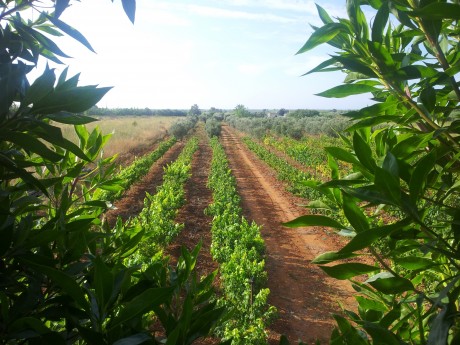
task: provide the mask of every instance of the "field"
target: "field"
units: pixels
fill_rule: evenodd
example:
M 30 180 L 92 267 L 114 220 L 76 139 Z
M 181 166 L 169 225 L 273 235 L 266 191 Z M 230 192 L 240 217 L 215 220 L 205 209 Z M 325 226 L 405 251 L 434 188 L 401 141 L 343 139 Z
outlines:
M 307 201 L 288 192 L 286 183 L 278 180 L 275 171 L 257 157 L 245 145 L 239 132 L 228 126 L 223 126 L 220 141 L 228 160 L 231 171 L 236 179 L 237 191 L 241 199 L 242 215 L 250 222 L 254 222 L 260 226 L 265 248 L 263 259 L 268 278 L 265 285 L 270 289 L 268 304 L 277 308 L 277 315 L 273 322 L 268 323 L 268 340 L 270 344 L 278 344 L 281 333 L 286 335 L 293 345 L 299 338 L 310 343 L 318 339 L 327 344 L 333 325 L 332 313 L 340 313 L 339 302 L 353 309 L 352 290 L 348 283 L 334 280 L 310 261 L 319 254 L 328 251 L 336 250 L 340 247 L 341 239 L 333 233 L 319 227 L 288 229 L 281 224 L 306 213 L 304 205 Z M 174 221 L 184 224 L 183 229 L 165 250 L 176 261 L 180 254 L 180 246 L 186 246 L 190 251 L 202 240 L 203 244 L 197 264 L 197 270 L 200 275 L 207 275 L 217 268 L 218 264 L 211 255 L 212 239 L 211 230 L 213 218 L 205 210 L 213 201 L 212 193 L 208 186 L 212 153 L 208 137 L 201 127 L 194 131 L 199 140 L 199 147 L 193 158 L 190 178 L 185 185 L 185 204 L 179 211 Z M 118 216 L 126 222 L 135 217 L 143 210 L 145 193 L 154 194 L 161 182 L 165 167 L 175 161 L 183 147 L 183 142 L 177 142 L 162 158 L 155 163 L 144 178 L 130 188 L 119 201 L 115 202 L 116 209 L 107 214 L 108 221 L 113 226 Z M 209 338 L 203 344 L 214 343 Z M 277 154 L 284 156 L 280 150 Z
M 102 133 L 106 134 L 113 133 L 112 137 L 106 146 L 103 155 L 110 156 L 118 153 L 120 162 L 128 163 L 136 156 L 140 155 L 150 148 L 151 144 L 158 141 L 166 136 L 171 125 L 181 119 L 180 117 L 162 116 L 120 116 L 118 117 L 101 117 L 98 121 L 88 124 L 87 128 L 91 130 L 95 127 L 99 127 Z M 62 125 L 63 135 L 73 141 L 77 141 L 77 137 L 72 126 Z

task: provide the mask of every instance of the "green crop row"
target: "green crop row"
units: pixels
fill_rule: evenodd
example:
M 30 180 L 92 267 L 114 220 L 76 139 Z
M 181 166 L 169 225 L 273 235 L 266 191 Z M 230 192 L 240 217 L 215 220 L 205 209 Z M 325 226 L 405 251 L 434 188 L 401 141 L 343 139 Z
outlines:
M 289 184 L 289 191 L 297 195 L 310 200 L 318 198 L 319 194 L 313 189 L 311 187 L 313 180 L 312 176 L 308 173 L 298 169 L 288 163 L 285 159 L 281 158 L 263 146 L 250 139 L 249 137 L 245 137 L 243 140 L 249 149 L 276 171 L 280 180 L 285 181 Z
M 331 177 L 331 172 L 328 164 L 328 160 L 326 148 L 334 146 L 341 146 L 343 145 L 340 140 L 326 135 L 316 136 L 308 136 L 304 137 L 300 140 L 296 140 L 288 137 L 275 137 L 267 135 L 263 140 L 265 145 L 272 147 L 286 154 L 293 159 L 298 162 L 305 165 L 318 180 L 322 181 L 326 181 Z M 346 175 L 350 173 L 350 165 L 345 163 L 341 162 L 339 167 L 342 173 Z
M 163 156 L 166 152 L 176 141 L 176 137 L 171 137 L 171 138 L 160 143 L 157 149 L 139 158 L 135 159 L 133 163 L 119 172 L 115 177 L 119 185 L 123 186 L 123 189 L 117 188 L 109 188 L 109 190 L 101 190 L 96 193 L 95 198 L 102 200 L 108 200 L 113 201 L 120 198 L 125 190 L 129 189 L 132 184 L 147 174 L 153 163 Z
M 190 176 L 191 164 L 193 156 L 198 148 L 198 139 L 194 137 L 188 141 L 178 158 L 172 163 L 165 167 L 162 185 L 158 187 L 157 192 L 153 195 L 147 193 L 144 202 L 144 207 L 138 216 L 134 218 L 127 225 L 136 228 L 143 232 L 142 239 L 139 244 L 140 250 L 130 257 L 130 263 L 134 263 L 145 265 L 156 260 L 162 253 L 162 249 L 169 244 L 172 240 L 183 228 L 183 224 L 177 223 L 175 221 L 179 208 L 185 204 L 185 195 L 184 184 Z
M 219 262 L 222 286 L 222 295 L 220 303 L 231 310 L 231 318 L 218 327 L 218 335 L 227 340 L 231 339 L 231 344 L 266 344 L 267 335 L 265 329 L 270 320 L 274 316 L 275 308 L 267 304 L 269 289 L 264 288 L 267 278 L 264 266 L 264 242 L 261 236 L 259 226 L 254 223 L 250 223 L 241 215 L 240 200 L 236 188 L 236 182 L 229 168 L 225 153 L 217 138 L 212 138 L 211 143 L 213 155 L 208 185 L 213 193 L 213 202 L 206 211 L 213 216 L 211 253 L 214 259 Z

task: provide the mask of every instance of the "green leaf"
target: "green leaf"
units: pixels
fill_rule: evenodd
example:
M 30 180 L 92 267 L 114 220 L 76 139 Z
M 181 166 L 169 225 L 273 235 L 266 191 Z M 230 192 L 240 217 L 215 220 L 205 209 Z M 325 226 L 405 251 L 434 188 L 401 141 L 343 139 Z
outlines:
M 376 241 L 382 238 L 389 236 L 393 233 L 398 231 L 402 231 L 411 223 L 406 219 L 392 224 L 370 229 L 362 232 L 357 233 L 355 237 L 340 250 L 339 253 L 346 253 L 358 251 L 363 249 L 369 246 Z
M 410 270 L 417 270 L 426 269 L 430 267 L 434 266 L 435 262 L 431 259 L 421 257 L 413 256 L 405 256 L 407 257 L 402 257 L 395 259 L 395 262 L 404 268 Z
M 369 223 L 367 218 L 361 209 L 358 207 L 353 199 L 349 197 L 349 195 L 343 192 L 343 209 L 345 216 L 357 233 L 368 230 L 369 228 Z
M 408 157 L 410 157 L 416 153 L 421 149 L 424 149 L 429 141 L 433 138 L 433 133 L 428 133 L 424 134 L 419 132 L 417 135 L 412 135 L 403 140 L 402 140 L 391 149 L 392 154 L 399 159 L 405 159 Z
M 37 179 L 25 169 L 19 168 L 15 162 L 1 152 L 0 153 L 0 162 L 5 169 L 9 174 L 14 173 L 10 178 L 20 178 L 31 186 L 35 186 L 37 188 L 47 196 L 48 196 L 48 192 L 46 187 L 41 181 Z
M 412 283 L 407 279 L 400 277 L 391 277 L 387 278 L 382 278 L 374 280 L 368 283 L 377 290 L 385 294 L 398 294 L 403 293 L 407 291 L 412 291 L 415 289 Z
M 342 148 L 338 147 L 326 147 L 325 149 L 327 153 L 328 153 L 335 158 L 341 161 L 347 162 L 353 164 L 360 164 L 360 163 L 354 154 L 351 153 Z
M 454 317 L 456 314 L 455 306 L 453 309 L 450 305 L 446 305 L 448 306 L 443 306 L 443 308 L 432 322 L 428 338 L 427 345 L 442 345 L 448 343 L 448 338 L 451 328 L 453 324 Z
M 386 170 L 381 168 L 377 167 L 375 171 L 375 187 L 377 187 L 379 191 L 383 194 L 382 197 L 386 199 L 391 200 L 391 204 L 396 205 L 401 205 L 401 195 L 400 180 Z
M 339 252 L 327 252 L 321 254 L 311 261 L 311 263 L 318 264 L 326 264 L 334 261 L 346 259 L 358 256 L 359 255 L 348 252 L 341 253 Z
M 429 86 L 427 86 L 421 91 L 420 96 L 420 100 L 425 107 L 429 112 L 433 112 L 434 109 L 436 105 L 436 93 L 433 87 Z
M 365 274 L 379 270 L 379 267 L 371 266 L 366 264 L 358 263 L 346 263 L 344 264 L 340 264 L 333 266 L 320 266 L 320 268 L 324 270 L 328 275 L 334 278 L 342 280 L 351 278 L 360 275 Z
M 320 17 L 324 24 L 332 23 L 333 22 L 326 10 L 317 4 L 315 4 L 318 12 L 319 17 Z
M 173 287 L 171 288 L 150 288 L 135 297 L 131 300 L 127 302 L 125 306 L 113 320 L 110 324 L 108 328 L 112 329 L 120 325 L 128 322 L 137 316 L 142 315 L 156 307 L 168 301 L 175 288 Z
M 122 180 L 117 178 L 118 179 L 107 180 L 97 185 L 97 187 L 103 190 L 114 192 L 117 192 L 122 191 L 125 189 L 122 185 Z
M 74 114 L 67 112 L 58 112 L 56 113 L 47 115 L 46 117 L 50 119 L 59 123 L 67 124 L 80 125 L 87 124 L 93 122 L 98 121 L 98 119 L 79 114 Z
M 372 41 L 381 42 L 383 41 L 383 36 L 384 30 L 389 18 L 389 10 L 388 3 L 383 1 L 382 5 L 377 12 L 372 27 Z
M 62 271 L 55 269 L 51 267 L 40 265 L 28 260 L 22 259 L 28 265 L 34 268 L 39 272 L 47 276 L 55 284 L 62 288 L 62 292 L 68 295 L 82 308 L 87 311 L 91 310 L 90 309 L 89 305 L 84 293 L 84 289 L 78 284 L 74 277 L 71 276 Z
M 383 303 L 377 300 L 373 299 L 366 298 L 358 295 L 359 296 L 355 296 L 360 308 L 367 310 L 374 310 L 383 312 L 387 312 L 388 311 L 388 307 Z
M 343 85 L 340 85 L 324 91 L 315 95 L 328 98 L 342 98 L 347 96 L 360 94 L 379 91 L 379 89 L 369 85 L 357 84 L 347 84 Z
M 102 98 L 111 88 L 108 87 L 98 88 L 94 86 L 85 86 L 62 90 L 56 90 L 43 98 L 34 104 L 31 110 L 32 114 L 46 115 L 64 111 L 64 112 L 77 113 L 84 112 L 93 106 L 102 99 Z
M 394 205 L 394 199 L 389 198 L 378 190 L 377 190 L 375 186 L 371 185 L 367 186 L 353 189 L 354 188 L 349 188 L 345 186 L 341 187 L 343 191 L 361 200 L 367 201 L 374 204 L 383 204 Z
M 64 157 L 51 150 L 43 143 L 32 136 L 31 135 L 19 132 L 4 131 L 0 133 L 2 140 L 11 142 L 23 149 L 29 152 L 32 152 L 37 154 L 44 158 L 53 162 L 56 162 L 62 159 Z
M 54 73 L 54 69 L 49 69 L 47 65 L 42 75 L 37 78 L 27 91 L 23 100 L 20 107 L 29 105 L 39 100 L 48 94 L 53 91 L 53 87 L 56 80 L 56 77 Z
M 37 128 L 32 132 L 39 137 L 47 141 L 52 144 L 60 147 L 69 151 L 73 153 L 77 156 L 89 162 L 89 159 L 79 147 L 69 140 L 65 139 L 62 134 L 61 129 L 57 127 L 49 125 L 41 121 L 37 121 Z
M 283 223 L 283 226 L 294 228 L 294 227 L 311 226 L 323 226 L 335 228 L 339 229 L 346 228 L 343 225 L 331 218 L 325 216 L 317 215 L 304 215 L 306 216 L 301 216 L 295 219 L 285 223 Z
M 378 76 L 375 73 L 361 58 L 357 56 L 346 55 L 341 55 L 337 56 L 334 56 L 331 58 L 339 62 L 347 69 L 354 72 L 357 72 L 368 77 L 369 78 L 374 78 Z
M 325 70 L 325 68 L 330 66 L 334 64 L 335 62 L 336 61 L 332 58 L 322 62 L 317 66 L 309 71 L 302 75 L 303 76 L 313 73 L 318 72 L 329 71 L 332 69 L 329 69 Z M 340 70 L 340 68 L 336 67 L 338 68 L 333 68 L 336 70 Z
M 304 53 L 312 49 L 321 44 L 326 43 L 331 40 L 337 35 L 342 32 L 347 30 L 347 27 L 345 25 L 338 23 L 329 23 L 315 30 L 304 45 L 295 55 Z
M 105 314 L 107 305 L 111 297 L 112 292 L 114 285 L 114 277 L 112 273 L 102 260 L 98 255 L 94 261 L 94 288 L 97 299 L 98 304 L 100 313 L 103 315 Z
M 367 168 L 370 172 L 374 172 L 376 168 L 376 164 L 372 156 L 372 151 L 368 143 L 356 132 L 355 132 L 353 136 L 353 147 L 357 157 L 363 166 Z
M 87 40 L 80 32 L 56 17 L 51 17 L 53 16 L 46 15 L 46 16 L 54 25 L 65 33 L 79 42 L 88 48 L 90 51 L 95 52 L 91 45 L 90 44 Z
M 428 176 L 433 169 L 436 163 L 436 151 L 432 151 L 425 156 L 416 163 L 415 168 L 412 174 L 409 185 L 410 196 L 413 201 L 417 201 L 426 186 Z
M 367 333 L 371 336 L 373 340 L 373 344 L 378 345 L 401 345 L 402 343 L 401 339 L 394 334 L 386 328 L 385 328 L 380 325 L 375 323 L 365 322 L 364 326 L 363 326 Z
M 425 18 L 431 20 L 437 20 L 452 19 L 456 20 L 460 19 L 460 6 L 457 4 L 451 3 L 437 2 L 433 2 L 421 8 L 408 13 L 408 15 L 415 17 L 420 17 Z
M 384 45 L 378 42 L 368 41 L 368 47 L 372 54 L 377 60 L 376 61 L 380 68 L 383 73 L 387 73 L 395 70 L 395 63 L 390 53 Z
M 381 115 L 379 116 L 375 116 L 371 118 L 367 118 L 359 121 L 346 129 L 349 131 L 355 131 L 362 128 L 367 128 L 375 126 L 381 124 L 386 124 L 400 120 L 398 119 L 400 118 L 394 115 Z
M 136 1 L 134 0 L 122 0 L 122 5 L 125 12 L 128 17 L 133 24 L 134 24 L 135 19 L 136 5 Z

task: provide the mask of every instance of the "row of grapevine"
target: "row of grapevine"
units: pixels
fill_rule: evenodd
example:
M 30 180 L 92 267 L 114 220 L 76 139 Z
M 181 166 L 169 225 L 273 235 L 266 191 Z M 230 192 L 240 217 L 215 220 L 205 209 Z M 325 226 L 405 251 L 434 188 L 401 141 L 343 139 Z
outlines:
M 289 185 L 289 191 L 304 198 L 311 199 L 317 198 L 318 194 L 310 187 L 312 183 L 314 183 L 312 176 L 308 173 L 294 167 L 285 160 L 269 150 L 267 148 L 246 136 L 243 140 L 247 147 L 252 151 L 278 173 L 278 178 L 282 181 L 286 181 Z
M 338 139 L 324 135 L 320 136 L 309 136 L 305 137 L 300 140 L 296 140 L 288 137 L 275 137 L 267 135 L 263 140 L 264 144 L 270 147 L 272 147 L 286 154 L 296 161 L 306 166 L 316 179 L 323 181 L 329 179 L 330 175 L 329 167 L 327 165 L 327 155 L 325 148 L 329 146 L 337 146 L 339 142 Z
M 142 239 L 139 245 L 142 248 L 128 260 L 132 263 L 146 265 L 156 260 L 162 253 L 162 248 L 166 247 L 172 240 L 183 228 L 183 224 L 176 223 L 175 219 L 179 209 L 185 202 L 185 195 L 184 184 L 190 176 L 191 164 L 193 156 L 198 148 L 198 139 L 194 137 L 187 142 L 179 156 L 175 161 L 164 168 L 163 182 L 154 195 L 147 193 L 144 202 L 144 207 L 138 216 L 128 222 L 128 226 L 136 228 L 143 232 Z
M 264 266 L 264 245 L 259 226 L 254 223 L 250 224 L 241 214 L 240 201 L 236 188 L 236 182 L 229 168 L 227 159 L 224 150 L 215 136 L 211 141 L 213 156 L 208 184 L 213 193 L 213 202 L 206 211 L 213 216 L 211 253 L 214 259 L 219 263 L 222 286 L 222 296 L 219 302 L 231 310 L 231 318 L 218 328 L 218 334 L 224 339 L 231 339 L 232 344 L 265 344 L 267 337 L 265 329 L 270 320 L 274 316 L 275 308 L 267 304 L 269 289 L 264 288 L 267 278 Z
M 116 182 L 124 189 L 116 188 L 110 188 L 105 190 L 101 190 L 96 193 L 95 198 L 102 200 L 108 200 L 113 201 L 120 198 L 125 190 L 129 189 L 133 183 L 137 181 L 145 175 L 146 175 L 153 163 L 163 156 L 167 151 L 176 141 L 176 137 L 172 137 L 160 143 L 157 149 L 141 157 L 134 160 L 134 162 L 127 167 L 122 169 L 115 177 Z

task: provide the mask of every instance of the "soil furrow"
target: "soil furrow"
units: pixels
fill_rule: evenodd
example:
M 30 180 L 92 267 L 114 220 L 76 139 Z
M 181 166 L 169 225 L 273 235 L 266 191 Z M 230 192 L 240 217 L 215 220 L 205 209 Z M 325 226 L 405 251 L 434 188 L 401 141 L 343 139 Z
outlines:
M 115 209 L 111 210 L 106 213 L 106 219 L 110 226 L 114 226 L 118 216 L 122 218 L 123 222 L 132 217 L 138 215 L 144 206 L 144 199 L 147 191 L 150 194 L 154 194 L 157 188 L 162 182 L 164 167 L 174 161 L 179 155 L 184 144 L 182 142 L 178 142 L 171 147 L 159 160 L 154 163 L 148 173 L 141 180 L 137 182 L 127 191 L 125 193 L 122 198 L 114 203 Z
M 230 128 L 224 125 L 221 141 L 226 151 L 231 168 L 237 180 L 238 191 L 241 197 L 244 216 L 262 226 L 262 232 L 266 247 L 266 267 L 268 274 L 268 286 L 271 292 L 269 302 L 279 310 L 278 318 L 270 328 L 270 344 L 278 344 L 280 334 L 286 334 L 293 345 L 300 339 L 305 342 L 312 343 L 318 338 L 322 344 L 327 344 L 334 323 L 331 314 L 341 312 L 337 302 L 352 303 L 351 296 L 352 290 L 348 283 L 334 280 L 326 276 L 321 269 L 310 263 L 315 256 L 326 251 L 337 250 L 335 235 L 320 228 L 305 228 L 289 229 L 280 224 L 306 213 L 306 210 L 297 205 L 305 204 L 305 200 L 294 197 L 284 190 L 284 185 L 275 179 L 273 171 L 250 152 Z

